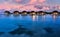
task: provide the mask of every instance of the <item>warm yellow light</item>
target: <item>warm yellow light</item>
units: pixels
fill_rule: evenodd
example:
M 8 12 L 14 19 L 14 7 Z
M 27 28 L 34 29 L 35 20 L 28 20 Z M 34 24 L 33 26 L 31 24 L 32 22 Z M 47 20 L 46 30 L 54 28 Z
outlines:
M 46 13 L 40 13 L 40 15 L 44 15 Z
M 23 14 L 28 14 L 26 12 Z
M 36 19 L 36 15 L 33 15 L 32 18 L 34 22 Z
M 44 15 L 44 13 L 40 13 L 43 15 Z
M 53 19 L 56 20 L 57 16 L 55 15 L 53 15 Z
M 58 15 L 58 13 L 53 13 L 54 15 Z
M 31 13 L 34 14 L 36 13 Z

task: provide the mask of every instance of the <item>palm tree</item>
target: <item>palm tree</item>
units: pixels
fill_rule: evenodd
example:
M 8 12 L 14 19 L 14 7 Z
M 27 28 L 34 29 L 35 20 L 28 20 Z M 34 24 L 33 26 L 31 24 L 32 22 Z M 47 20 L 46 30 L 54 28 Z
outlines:
M 51 12 L 44 12 L 47 14 L 51 14 Z

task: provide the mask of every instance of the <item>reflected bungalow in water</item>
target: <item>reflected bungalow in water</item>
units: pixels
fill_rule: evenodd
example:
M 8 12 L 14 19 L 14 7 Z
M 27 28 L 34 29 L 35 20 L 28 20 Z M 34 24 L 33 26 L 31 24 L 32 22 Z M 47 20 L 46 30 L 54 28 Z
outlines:
M 34 16 L 31 16 L 33 21 L 37 20 L 36 19 L 36 15 L 32 15 Z
M 20 13 L 23 15 L 27 15 L 27 11 L 24 11 Z
M 45 15 L 47 13 L 43 11 L 39 11 L 38 10 L 37 15 Z

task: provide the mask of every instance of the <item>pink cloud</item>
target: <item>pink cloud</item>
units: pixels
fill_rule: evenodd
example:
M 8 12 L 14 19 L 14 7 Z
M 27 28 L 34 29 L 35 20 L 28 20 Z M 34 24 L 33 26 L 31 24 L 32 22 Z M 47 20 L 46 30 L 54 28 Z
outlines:
M 39 10 L 35 8 L 34 5 L 29 5 L 31 6 L 25 6 L 21 9 L 23 10 L 23 9 L 27 11 L 31 10 L 35 11 Z
M 47 7 L 43 7 L 42 9 L 38 9 L 34 7 L 36 4 L 37 3 L 38 4 L 45 2 L 47 0 L 31 0 L 27 5 L 19 4 L 12 4 L 14 3 L 10 4 L 9 2 L 6 2 L 2 4 L 0 4 L 0 9 L 10 10 L 13 9 L 22 10 L 23 11 L 24 10 L 29 11 L 33 10 L 34 11 L 45 10 L 49 10 L 49 8 Z M 18 2 L 22 0 L 16 0 Z M 39 2 L 40 3 L 38 3 L 38 2 Z M 42 5 L 43 4 L 41 4 L 41 5 Z
M 19 2 L 22 0 L 15 0 L 13 1 Z
M 0 9 L 10 10 L 13 9 L 20 9 L 18 8 L 22 7 L 22 5 L 18 5 L 12 4 L 6 2 L 2 4 L 0 4 Z
M 27 4 L 42 4 L 47 0 L 32 0 Z
M 37 0 L 32 0 L 27 4 L 33 4 L 37 2 Z
M 47 0 L 37 0 L 38 2 L 43 3 Z

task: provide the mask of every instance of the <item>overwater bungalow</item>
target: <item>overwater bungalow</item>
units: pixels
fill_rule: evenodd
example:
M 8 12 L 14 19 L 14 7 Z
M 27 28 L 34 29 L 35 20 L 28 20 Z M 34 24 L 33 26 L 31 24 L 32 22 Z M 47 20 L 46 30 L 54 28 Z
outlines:
M 54 11 L 53 10 L 52 15 L 58 15 L 60 13 L 58 11 Z
M 36 12 L 35 11 L 31 11 L 30 14 L 31 15 L 36 15 Z
M 14 11 L 13 14 L 15 15 L 19 15 L 21 13 L 18 11 Z
M 20 13 L 23 15 L 27 15 L 27 11 L 24 11 Z
M 45 15 L 47 13 L 43 11 L 38 11 L 37 14 L 40 15 Z
M 4 14 L 7 15 L 11 14 L 9 11 L 5 11 Z

